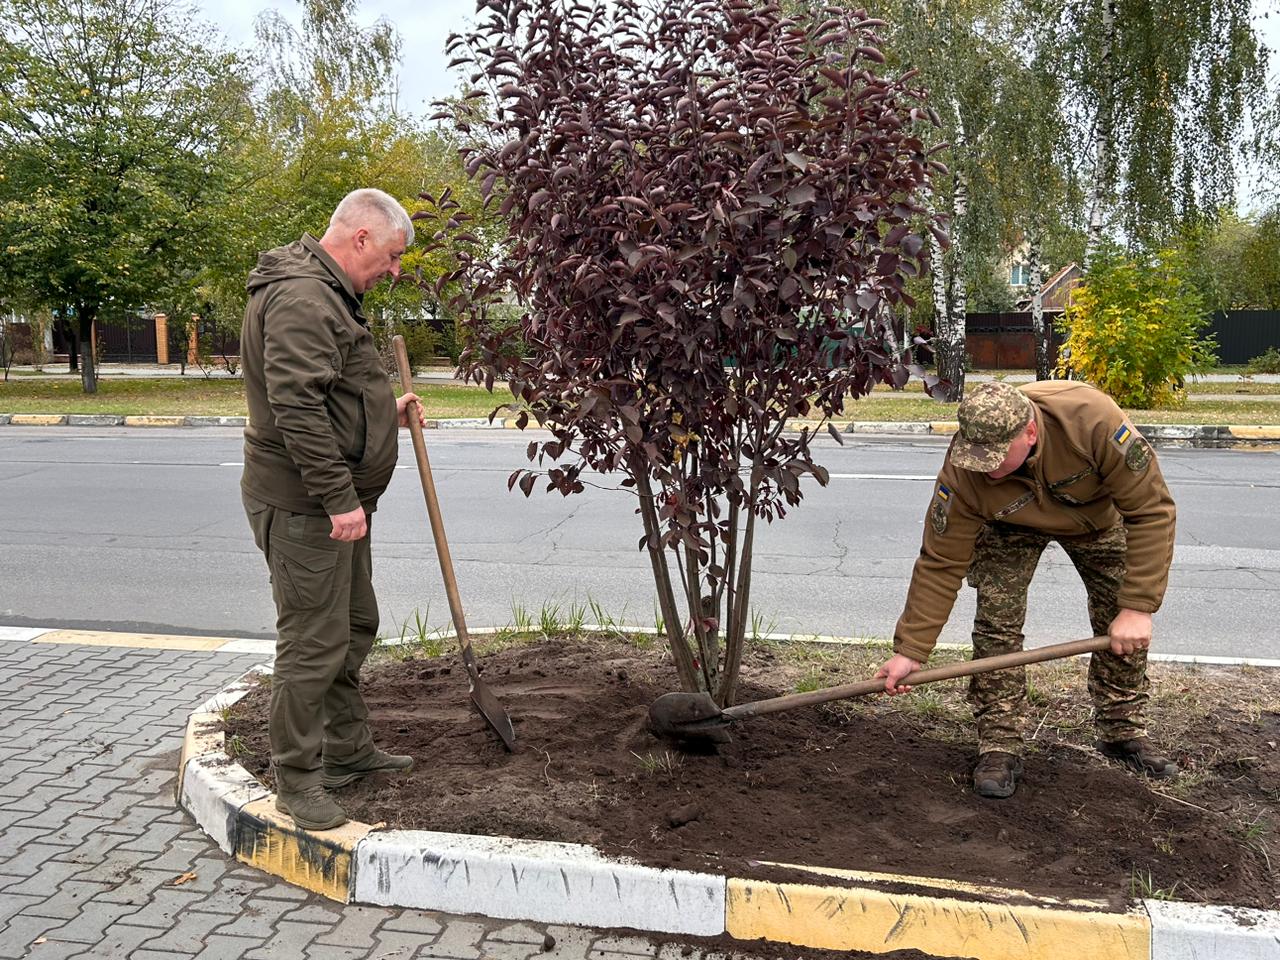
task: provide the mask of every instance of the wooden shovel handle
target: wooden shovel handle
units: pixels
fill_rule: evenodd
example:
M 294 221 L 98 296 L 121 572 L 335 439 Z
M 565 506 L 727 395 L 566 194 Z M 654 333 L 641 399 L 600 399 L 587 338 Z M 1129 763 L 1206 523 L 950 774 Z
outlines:
M 1105 635 L 1092 638 L 1044 646 L 1039 648 L 961 662 L 913 672 L 900 681 L 906 685 L 917 685 L 967 676 L 1108 649 L 1111 639 Z M 820 690 L 777 697 L 730 707 L 722 711 L 725 717 L 735 720 L 886 691 L 883 679 L 871 679 Z
M 452 619 L 464 659 L 468 660 L 471 655 L 471 646 L 459 594 L 422 429 L 418 415 L 419 403 L 413 402 L 407 410 L 407 418 L 431 527 Z M 412 392 L 412 378 L 404 338 L 397 334 L 392 340 L 402 391 Z

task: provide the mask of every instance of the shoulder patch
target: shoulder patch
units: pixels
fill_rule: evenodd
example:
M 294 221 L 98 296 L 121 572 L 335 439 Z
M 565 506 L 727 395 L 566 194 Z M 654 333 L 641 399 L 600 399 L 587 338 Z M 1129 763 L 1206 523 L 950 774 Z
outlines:
M 1126 424 L 1122 423 L 1113 435 L 1113 441 L 1119 447 L 1123 448 L 1132 438 L 1134 434 L 1131 428 Z
M 1134 472 L 1140 472 L 1146 468 L 1152 457 L 1151 449 L 1145 440 L 1139 439 L 1131 444 L 1125 454 L 1125 462 L 1127 467 Z
M 945 484 L 939 483 L 936 490 L 935 496 L 931 503 L 928 515 L 930 524 L 936 534 L 940 535 L 944 534 L 947 528 L 952 492 Z

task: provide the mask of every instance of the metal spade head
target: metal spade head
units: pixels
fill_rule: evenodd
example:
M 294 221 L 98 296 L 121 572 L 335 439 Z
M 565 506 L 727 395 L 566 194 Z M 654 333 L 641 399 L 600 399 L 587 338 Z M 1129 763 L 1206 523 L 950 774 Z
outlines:
M 490 727 L 499 737 L 508 751 L 515 752 L 516 748 L 514 731 L 511 719 L 502 704 L 486 683 L 482 680 L 468 639 L 462 650 L 462 657 L 467 674 L 470 698 Z
M 669 693 L 661 696 L 650 705 L 649 712 L 649 727 L 656 734 L 667 738 L 709 740 L 723 743 L 729 740 L 727 729 L 731 721 L 716 704 L 710 695 L 705 693 Z

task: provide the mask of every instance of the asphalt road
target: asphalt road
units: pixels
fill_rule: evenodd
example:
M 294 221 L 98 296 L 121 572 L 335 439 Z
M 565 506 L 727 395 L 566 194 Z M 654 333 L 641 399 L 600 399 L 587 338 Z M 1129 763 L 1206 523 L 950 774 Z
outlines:
M 0 428 L 0 624 L 31 623 L 223 635 L 272 636 L 274 616 L 264 562 L 253 546 L 239 500 L 241 445 L 239 429 L 146 429 Z M 635 549 L 641 530 L 628 493 L 597 488 L 570 499 L 536 492 L 531 500 L 506 492 L 507 473 L 523 464 L 527 438 L 513 431 L 439 431 L 427 435 L 469 625 L 505 625 L 523 608 L 536 620 L 543 606 L 597 603 L 613 618 L 652 626 L 654 603 L 647 558 Z M 829 488 L 810 482 L 805 501 L 784 520 L 758 529 L 753 595 L 761 626 L 772 631 L 888 637 L 903 600 L 930 490 L 945 445 L 939 439 L 850 439 L 843 448 L 824 438 L 819 460 L 832 471 Z M 1172 653 L 1280 658 L 1280 452 L 1167 449 L 1159 456 L 1180 508 L 1177 546 L 1169 593 L 1157 620 L 1157 649 Z M 448 615 L 407 434 L 402 437 L 401 466 L 374 520 L 375 577 L 387 635 L 418 615 L 435 626 L 447 625 Z M 1046 553 L 1034 584 L 1026 632 L 1032 645 L 1089 635 L 1083 587 L 1056 545 Z M 974 591 L 965 588 L 943 639 L 967 642 Z

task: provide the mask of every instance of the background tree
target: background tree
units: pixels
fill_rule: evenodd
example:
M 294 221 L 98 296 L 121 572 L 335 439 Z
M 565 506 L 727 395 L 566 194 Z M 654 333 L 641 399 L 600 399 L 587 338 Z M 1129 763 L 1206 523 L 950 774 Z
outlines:
M 1257 140 L 1251 150 L 1264 152 L 1275 142 L 1276 126 L 1268 120 L 1267 53 L 1251 21 L 1250 0 L 1175 0 L 1154 4 L 1139 0 L 1023 0 L 1031 15 L 1055 28 L 1040 35 L 1041 53 L 1055 67 L 1066 96 L 1073 135 L 1073 152 L 1087 186 L 1088 257 L 1096 252 L 1113 226 L 1132 247 L 1159 248 L 1177 226 L 1198 212 L 1214 212 L 1233 203 L 1237 161 L 1252 119 Z
M 877 20 L 839 9 L 789 22 L 776 7 L 706 0 L 659 6 L 624 0 L 610 6 L 490 0 L 486 22 L 452 48 L 474 67 L 475 98 L 490 104 L 490 118 L 462 122 L 476 137 L 467 167 L 507 219 L 507 234 L 495 249 L 466 236 L 467 218 L 448 195 L 435 199 L 441 234 L 474 246 L 460 268 L 439 283 L 463 282 L 456 304 L 475 340 L 463 359 L 469 377 L 488 384 L 503 380 L 552 434 L 527 449 L 552 489 L 568 495 L 584 489 L 583 472 L 619 473 L 636 496 L 665 628 L 682 686 L 708 690 L 723 704 L 733 697 L 748 618 L 755 522 L 779 518 L 800 501 L 802 476 L 826 483 L 828 474 L 811 456 L 812 428 L 786 434 L 787 419 L 814 413 L 830 417 L 878 381 L 903 382 L 908 374 L 882 349 L 883 325 L 869 341 L 848 334 L 851 320 L 878 321 L 880 303 L 909 303 L 904 284 L 922 270 L 926 241 L 912 226 L 928 219 L 922 196 L 931 165 L 918 128 L 927 124 L 921 94 L 908 79 L 878 76 Z M 496 322 L 510 300 L 524 313 L 517 331 Z M 521 469 L 509 479 L 529 495 L 540 473 Z M 518 335 L 523 352 L 508 349 Z
M 1280 204 L 1255 217 L 1241 217 L 1228 210 L 1220 212 L 1215 218 L 1199 220 L 1183 227 L 1179 237 L 1179 248 L 1186 256 L 1189 278 L 1200 292 L 1209 311 L 1222 311 L 1236 309 L 1280 309 Z
M 7 27 L 0 39 L 0 151 L 5 161 L 5 177 L 0 183 L 0 234 L 3 238 L 5 282 L 33 304 L 72 309 L 76 318 L 82 383 L 87 393 L 96 390 L 91 331 L 98 316 L 127 317 L 149 297 L 162 265 L 185 257 L 209 236 L 224 197 L 221 160 L 242 137 L 248 103 L 242 63 L 224 51 L 196 23 L 161 0 L 0 0 L 0 19 Z
M 971 310 L 998 312 L 1012 309 L 1015 301 L 1002 265 L 1023 248 L 1029 247 L 1033 262 L 1042 263 L 1045 245 L 1064 231 L 1070 183 L 1059 161 L 1061 88 L 1037 57 L 1037 47 L 1028 39 L 1043 27 L 1024 15 L 1022 4 L 1008 0 L 950 0 L 946 3 L 925 3 L 920 0 L 880 0 L 871 11 L 889 22 L 882 32 L 889 64 L 899 70 L 917 69 L 939 126 L 928 134 L 931 144 L 947 143 L 947 175 L 934 178 L 934 209 L 948 220 L 951 249 L 934 248 L 928 311 L 916 311 L 913 321 L 931 321 L 939 375 L 951 385 L 948 394 L 953 400 L 963 396 L 966 359 L 966 314 Z M 802 6 L 818 10 L 816 1 Z

